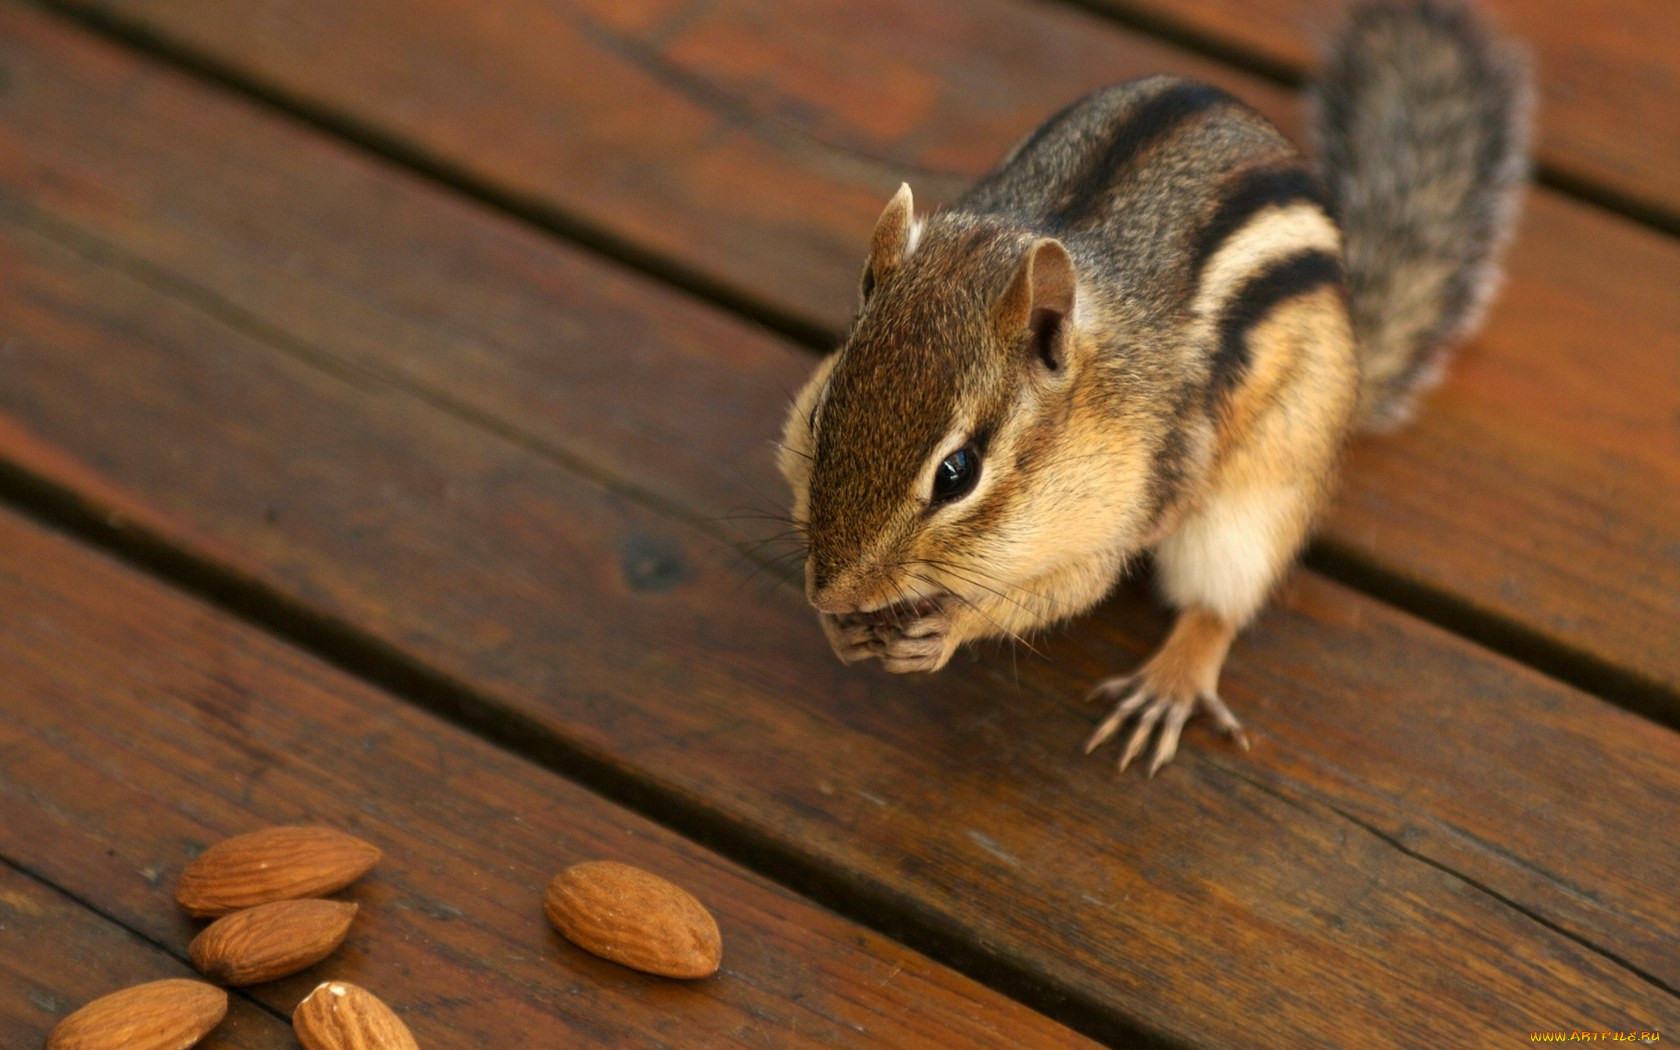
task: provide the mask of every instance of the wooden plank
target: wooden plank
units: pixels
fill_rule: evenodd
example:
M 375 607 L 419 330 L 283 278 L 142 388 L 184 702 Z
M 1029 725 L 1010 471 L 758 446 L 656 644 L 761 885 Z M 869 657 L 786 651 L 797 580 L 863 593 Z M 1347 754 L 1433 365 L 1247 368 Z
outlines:
M 1077 632 L 1045 643 L 1049 662 L 985 659 L 924 683 L 835 666 L 792 589 L 755 593 L 701 519 L 754 498 L 751 482 L 717 468 L 686 484 L 684 439 L 744 443 L 784 396 L 765 378 L 800 364 L 797 354 L 763 336 L 302 134 L 21 15 L 6 26 L 52 60 L 28 71 L 32 99 L 77 98 L 59 117 L 107 126 L 84 140 L 97 158 L 128 157 L 127 182 L 150 187 L 196 171 L 195 196 L 144 205 L 89 175 L 27 181 L 40 192 L 6 197 L 8 377 L 0 396 L 0 451 L 136 529 L 297 599 L 524 716 L 559 741 L 682 805 L 717 814 L 879 920 L 930 931 L 1104 1019 L 1201 1045 L 1253 1045 L 1255 1017 L 1267 1017 L 1274 1040 L 1332 1041 L 1353 1026 L 1380 1044 L 1506 1032 L 1577 1015 L 1625 1025 L 1673 1010 L 1680 913 L 1671 879 L 1680 844 L 1658 838 L 1633 865 L 1624 850 L 1680 812 L 1678 738 L 1311 576 L 1239 648 L 1227 689 L 1258 737 L 1255 757 L 1228 757 L 1205 737 L 1156 783 L 1117 782 L 1109 765 L 1072 754 L 1093 716 L 1073 699 L 1093 676 L 1135 661 L 1160 620 L 1134 592 Z M 723 355 L 749 378 L 708 389 L 709 404 L 682 388 L 688 354 Z M 62 170 L 53 149 L 25 136 L 7 173 Z M 643 430 L 663 455 L 623 462 L 595 450 Z M 171 167 L 207 143 L 234 164 Z M 617 383 L 582 379 L 622 347 Z M 694 324 L 727 339 L 656 343 Z
M 1680 124 L 1674 118 L 1680 95 L 1674 72 L 1680 68 L 1680 23 L 1669 0 L 1611 0 L 1593 5 L 1589 18 L 1574 0 L 1478 0 L 1478 5 L 1508 34 L 1524 42 L 1535 58 L 1538 95 L 1537 159 L 1566 180 L 1662 213 L 1670 224 L 1680 217 L 1680 188 L 1672 174 L 1680 164 Z M 1179 36 L 1204 41 L 1302 77 L 1316 64 L 1315 43 L 1344 6 L 1340 0 L 1271 0 L 1258 4 L 1232 0 L 1096 0 L 1097 5 Z
M 102 995 L 152 980 L 197 976 L 190 966 L 15 867 L 0 862 L 0 926 L 8 950 L 0 953 L 0 1045 L 18 1048 L 43 1046 L 51 1029 L 70 1012 Z M 209 1037 L 195 1045 L 201 1050 L 290 1050 L 296 1046 L 289 1023 L 236 993 L 230 997 L 229 1013 Z
M 245 991 L 283 1018 L 318 981 L 335 976 L 370 987 L 406 1018 L 421 1046 L 1089 1046 L 1087 1040 L 877 934 L 847 923 L 529 763 L 521 762 L 259 633 L 7 513 L 0 513 L 0 606 L 11 612 L 0 631 L 0 755 L 1 853 L 160 944 L 182 951 L 198 927 L 173 904 L 174 877 L 202 847 L 226 835 L 272 823 L 319 822 L 351 830 L 386 850 L 378 869 L 342 895 L 362 905 L 348 939 L 334 955 L 306 972 Z M 539 903 L 546 880 L 570 862 L 599 857 L 624 860 L 667 876 L 708 904 L 725 934 L 725 963 L 717 977 L 693 983 L 646 977 L 568 946 L 548 927 Z M 109 935 L 78 953 L 74 917 L 23 912 L 24 930 L 43 934 L 13 942 L 6 965 L 29 973 L 52 1002 L 170 971 L 164 963 L 137 970 Z M 70 988 L 64 968 L 86 968 Z
M 839 329 L 853 301 L 858 256 L 881 203 L 902 177 L 929 203 L 951 194 L 1049 111 L 1097 85 L 1167 68 L 1225 85 L 1295 131 L 1293 97 L 1272 86 L 1070 10 L 1001 0 L 924 5 L 860 2 L 579 4 L 560 13 L 531 1 L 481 9 L 421 0 L 376 0 L 354 5 L 171 3 L 124 3 L 120 16 L 231 66 L 278 92 L 405 142 L 441 165 L 674 267 L 802 324 Z M 1326 537 L 1359 562 L 1437 593 L 1589 664 L 1624 670 L 1623 698 L 1680 719 L 1680 650 L 1663 635 L 1680 614 L 1680 322 L 1680 244 L 1543 191 L 1512 253 L 1512 276 L 1488 326 L 1410 432 L 1359 450 Z

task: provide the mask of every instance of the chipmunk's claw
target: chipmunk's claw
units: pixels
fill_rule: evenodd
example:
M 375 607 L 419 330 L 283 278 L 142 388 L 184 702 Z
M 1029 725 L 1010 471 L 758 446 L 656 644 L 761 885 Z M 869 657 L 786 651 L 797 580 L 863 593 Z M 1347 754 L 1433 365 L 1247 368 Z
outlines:
M 1119 770 L 1124 771 L 1139 756 L 1153 734 L 1155 742 L 1146 774 L 1152 777 L 1175 756 L 1182 730 L 1198 709 L 1208 714 L 1222 731 L 1233 738 L 1246 752 L 1250 744 L 1240 724 L 1216 694 L 1157 689 L 1146 675 L 1138 674 L 1109 680 L 1094 688 L 1088 698 L 1119 698 L 1115 708 L 1097 727 L 1085 744 L 1085 753 L 1089 754 L 1125 728 L 1124 741 L 1118 763 Z

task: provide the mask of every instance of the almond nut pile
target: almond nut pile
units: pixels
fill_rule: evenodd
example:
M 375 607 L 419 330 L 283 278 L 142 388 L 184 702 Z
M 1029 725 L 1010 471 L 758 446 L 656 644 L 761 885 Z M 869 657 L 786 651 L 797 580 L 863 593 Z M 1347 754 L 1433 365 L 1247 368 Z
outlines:
M 239 986 L 271 981 L 298 972 L 326 958 L 342 943 L 358 910 L 357 904 L 318 898 L 350 885 L 373 867 L 381 857 L 380 849 L 354 836 L 328 828 L 279 826 L 236 836 L 209 847 L 184 870 L 177 885 L 176 900 L 191 916 L 215 919 L 192 940 L 188 953 L 195 967 L 216 983 Z M 170 979 L 132 987 L 97 999 L 64 1018 L 49 1035 L 46 1050 L 182 1050 L 197 1043 L 221 1021 L 228 1008 L 227 993 L 195 979 Z M 338 981 L 319 986 L 294 1014 L 294 1031 L 309 1050 L 417 1050 L 413 1037 L 388 1007 L 367 991 Z M 304 1009 L 327 989 L 334 1007 Z
M 209 847 L 184 870 L 177 885 L 176 899 L 184 910 L 197 917 L 220 916 L 194 939 L 188 951 L 195 966 L 209 978 L 231 986 L 268 982 L 298 972 L 324 959 L 341 944 L 357 911 L 357 904 L 315 899 L 348 886 L 372 868 L 382 856 L 378 848 L 358 838 L 330 828 L 278 826 L 236 836 Z
M 233 987 L 267 982 L 301 971 L 327 958 L 345 939 L 359 905 L 322 898 L 353 883 L 380 861 L 380 849 L 358 838 L 329 828 L 280 826 L 236 836 L 209 847 L 183 871 L 177 886 L 176 900 L 192 917 L 215 919 L 192 940 L 188 953 L 195 967 L 213 981 Z M 716 974 L 721 962 L 721 935 L 713 915 L 689 893 L 651 872 L 613 861 L 589 861 L 565 869 L 549 883 L 542 902 L 546 916 L 563 937 L 590 953 L 649 974 L 696 980 Z M 88 1003 L 60 1021 L 48 1037 L 47 1050 L 186 1050 L 220 1024 L 228 1009 L 227 992 L 203 981 L 170 978 L 124 989 Z M 345 981 L 328 981 L 317 986 L 292 1012 L 293 1031 L 305 1050 L 419 1050 L 413 1035 L 391 1008 L 367 990 Z

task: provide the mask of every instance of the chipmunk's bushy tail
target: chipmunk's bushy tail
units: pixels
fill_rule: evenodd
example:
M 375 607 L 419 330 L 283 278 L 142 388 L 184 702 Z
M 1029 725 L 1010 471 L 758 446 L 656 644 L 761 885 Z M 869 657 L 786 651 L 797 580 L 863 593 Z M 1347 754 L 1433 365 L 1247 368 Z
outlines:
M 1358 4 L 1330 52 L 1325 70 L 1311 92 L 1321 169 L 1344 234 L 1351 314 L 1362 360 L 1361 423 L 1378 430 L 1403 422 L 1417 393 L 1437 378 L 1447 350 L 1472 331 L 1499 280 L 1498 257 L 1513 225 L 1526 173 L 1530 95 L 1527 54 L 1497 37 L 1457 0 L 1380 0 Z

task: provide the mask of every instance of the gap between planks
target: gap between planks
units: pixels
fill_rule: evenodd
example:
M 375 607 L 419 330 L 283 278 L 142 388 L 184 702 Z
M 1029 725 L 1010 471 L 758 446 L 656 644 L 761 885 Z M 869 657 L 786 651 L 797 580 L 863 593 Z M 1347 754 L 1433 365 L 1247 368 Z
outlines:
M 23 877 L 63 898 L 92 916 L 131 937 L 137 942 L 155 950 L 192 970 L 193 965 L 187 953 L 166 943 L 99 906 L 71 889 L 56 882 L 11 856 L 0 854 L 0 863 Z M 229 986 L 224 988 L 230 997 L 237 996 L 249 1005 L 271 1016 L 290 1028 L 291 1020 L 289 1015 L 273 1008 L 248 994 L 243 988 Z
M 1501 892 L 1486 882 L 1458 870 L 1436 858 L 1407 846 L 1401 838 L 1389 833 L 1346 808 L 1315 798 L 1313 804 L 1319 805 L 1403 855 L 1459 881 L 1474 890 L 1498 902 L 1532 922 L 1588 950 L 1669 994 L 1680 998 L 1680 988 L 1604 946 L 1593 943 L 1572 930 Z M 1299 810 L 1307 807 L 1302 801 L 1237 767 L 1221 763 L 1222 769 L 1251 787 Z
M 780 308 L 747 291 L 617 235 L 582 216 L 568 214 L 531 196 L 511 191 L 479 179 L 415 143 L 327 107 L 313 105 L 285 91 L 242 76 L 238 69 L 112 14 L 65 5 L 52 0 L 26 0 L 34 6 L 117 44 L 124 45 L 202 80 L 210 86 L 245 99 L 432 182 L 457 195 L 559 239 L 591 251 L 700 300 L 710 302 L 805 347 L 823 351 L 835 345 L 835 334 L 817 323 Z

